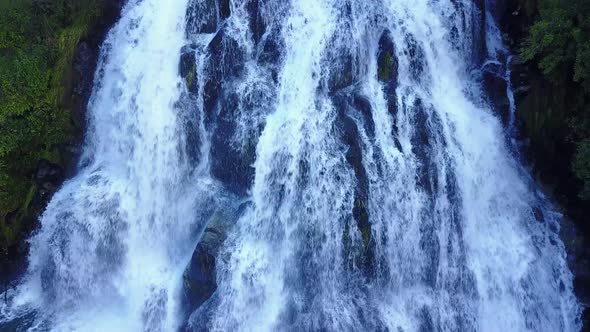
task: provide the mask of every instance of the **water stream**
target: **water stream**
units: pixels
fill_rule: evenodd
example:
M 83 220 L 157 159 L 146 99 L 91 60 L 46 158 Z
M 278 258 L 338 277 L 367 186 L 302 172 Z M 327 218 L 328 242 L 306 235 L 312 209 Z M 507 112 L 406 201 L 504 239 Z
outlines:
M 497 64 L 501 78 L 509 78 L 508 58 L 491 15 L 482 12 L 473 0 L 129 0 L 103 46 L 88 112 L 89 129 L 78 173 L 53 197 L 31 242 L 28 272 L 0 310 L 0 323 L 26 331 L 495 331 L 579 331 L 581 308 L 574 295 L 564 246 L 558 235 L 560 216 L 532 182 L 513 153 L 514 109 L 509 81 L 504 92 L 509 100 L 509 124 L 505 125 L 477 75 L 484 64 Z M 187 312 L 182 290 L 187 287 L 185 271 L 206 227 L 223 220 L 224 241 L 215 256 L 215 293 Z

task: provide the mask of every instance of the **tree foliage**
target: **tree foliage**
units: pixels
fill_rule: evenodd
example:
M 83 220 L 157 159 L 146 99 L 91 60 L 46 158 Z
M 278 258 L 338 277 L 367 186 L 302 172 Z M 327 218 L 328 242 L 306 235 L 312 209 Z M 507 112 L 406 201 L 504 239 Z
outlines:
M 538 7 L 539 15 L 532 27 L 521 53 L 524 59 L 535 63 L 547 78 L 559 89 L 566 89 L 571 103 L 569 112 L 571 133 L 569 138 L 576 147 L 576 151 L 572 165 L 572 170 L 580 181 L 580 197 L 584 199 L 590 199 L 590 0 L 538 0 Z
M 0 241 L 3 233 L 7 233 L 4 216 L 13 211 L 22 209 L 34 189 L 33 174 L 40 159 L 47 159 L 59 163 L 56 147 L 68 141 L 72 136 L 71 104 L 67 99 L 72 97 L 67 95 L 73 86 L 72 63 L 76 48 L 79 42 L 100 17 L 102 1 L 98 0 L 0 0 L 0 214 Z
M 585 83 L 590 73 L 590 1 L 586 0 L 540 0 L 539 5 L 539 17 L 530 29 L 530 34 L 521 53 L 526 60 L 533 60 L 537 61 L 540 69 L 551 78 L 556 79 L 563 78 L 564 74 L 570 79 L 588 88 Z

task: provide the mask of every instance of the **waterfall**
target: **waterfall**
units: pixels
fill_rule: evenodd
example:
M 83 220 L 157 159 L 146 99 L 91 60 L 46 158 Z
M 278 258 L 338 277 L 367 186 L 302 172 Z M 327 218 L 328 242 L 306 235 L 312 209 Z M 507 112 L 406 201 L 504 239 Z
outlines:
M 507 65 L 510 56 L 482 0 L 130 0 L 103 45 L 88 111 L 88 132 L 78 172 L 52 199 L 41 219 L 41 227 L 32 238 L 28 272 L 7 303 L 0 306 L 0 323 L 27 331 L 581 331 L 581 307 L 574 294 L 564 246 L 558 235 L 561 216 L 526 173 L 513 151 L 514 109 Z M 505 123 L 500 105 L 481 79 L 491 72 L 505 84 L 498 92 L 508 99 L 509 122 Z

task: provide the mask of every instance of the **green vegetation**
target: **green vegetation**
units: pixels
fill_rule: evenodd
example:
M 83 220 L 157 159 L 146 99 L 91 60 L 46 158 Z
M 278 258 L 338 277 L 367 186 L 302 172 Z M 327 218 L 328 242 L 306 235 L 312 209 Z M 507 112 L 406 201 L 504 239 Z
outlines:
M 389 81 L 392 77 L 394 73 L 394 68 L 395 64 L 394 59 L 394 55 L 390 52 L 384 52 L 384 54 L 378 58 L 378 79 L 384 82 Z
M 551 116 L 549 112 L 560 113 L 552 117 L 559 123 L 547 121 L 536 122 L 528 127 L 540 127 L 552 133 L 558 132 L 550 127 L 563 127 L 559 133 L 552 135 L 546 135 L 545 140 L 552 140 L 553 146 L 572 146 L 572 170 L 578 180 L 579 199 L 590 200 L 590 0 L 537 0 L 538 17 L 530 28 L 529 34 L 520 52 L 524 59 L 537 65 L 546 80 L 551 85 L 547 90 L 551 90 L 552 98 L 545 97 L 547 103 L 537 103 L 536 107 L 544 107 L 543 112 Z
M 70 140 L 74 132 L 74 126 L 71 117 L 74 74 L 72 63 L 77 45 L 97 23 L 102 14 L 104 1 L 88 0 L 0 0 L 0 214 L 0 246 L 9 245 L 17 239 L 22 228 L 20 221 L 28 214 L 29 206 L 36 193 L 36 188 L 32 178 L 39 160 L 46 159 L 56 163 L 62 163 L 57 146 Z M 12 211 L 18 217 L 9 224 L 5 216 Z

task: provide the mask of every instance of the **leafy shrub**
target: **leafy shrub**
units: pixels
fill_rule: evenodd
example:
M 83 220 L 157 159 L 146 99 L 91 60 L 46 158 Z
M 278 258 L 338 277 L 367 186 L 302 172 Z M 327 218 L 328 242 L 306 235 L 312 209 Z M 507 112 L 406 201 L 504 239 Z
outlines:
M 77 45 L 101 17 L 101 11 L 104 1 L 96 0 L 0 0 L 0 247 L 7 244 L 9 238 L 15 239 L 14 230 L 18 225 L 7 225 L 5 217 L 9 212 L 20 211 L 17 215 L 23 215 L 35 187 L 32 179 L 36 166 L 40 159 L 47 159 L 60 164 L 59 155 L 55 152 L 57 146 L 70 140 L 73 132 L 71 116 L 71 92 L 73 84 L 72 63 Z
M 570 123 L 571 133 L 568 138 L 576 148 L 572 169 L 579 180 L 581 189 L 580 198 L 585 199 L 590 199 L 590 34 L 590 0 L 538 0 L 538 7 L 539 15 L 532 27 L 521 51 L 523 58 L 536 64 L 550 82 L 554 83 L 557 89 L 566 89 L 571 102 Z

